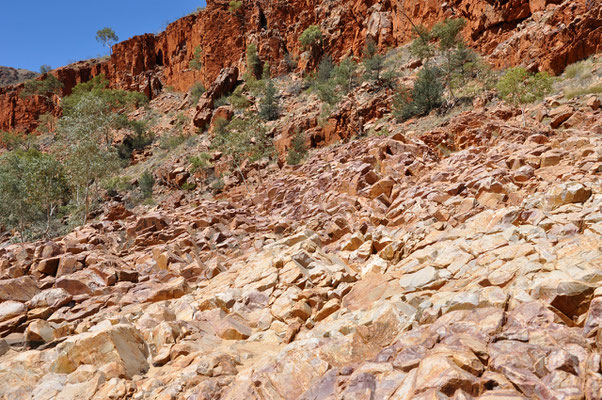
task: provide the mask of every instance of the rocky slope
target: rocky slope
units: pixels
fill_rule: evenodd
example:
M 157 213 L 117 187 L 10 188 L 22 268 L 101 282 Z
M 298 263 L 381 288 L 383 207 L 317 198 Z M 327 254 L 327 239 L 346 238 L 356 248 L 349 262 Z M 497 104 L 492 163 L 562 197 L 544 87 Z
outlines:
M 175 21 L 158 35 L 145 34 L 115 45 L 110 60 L 80 63 L 59 69 L 55 73 L 65 85 L 65 95 L 78 82 L 87 80 L 98 73 L 104 73 L 115 87 L 141 91 L 153 98 L 167 85 L 184 92 L 197 80 L 209 86 L 225 67 L 237 66 L 244 71 L 244 50 L 249 43 L 257 43 L 261 60 L 271 64 L 273 71 L 282 73 L 293 68 L 305 69 L 316 64 L 321 53 L 329 53 L 336 59 L 348 54 L 359 55 L 368 36 L 377 40 L 382 50 L 410 41 L 412 34 L 412 23 L 430 26 L 447 17 L 464 17 L 469 21 L 465 34 L 470 44 L 489 57 L 492 64 L 499 67 L 523 64 L 534 70 L 540 69 L 560 73 L 566 65 L 600 51 L 602 40 L 602 3 L 591 0 L 515 0 L 500 2 L 481 0 L 455 0 L 446 2 L 413 0 L 369 1 L 340 0 L 332 1 L 244 1 L 238 10 L 229 12 L 229 1 L 208 1 L 206 9 Z M 48 110 L 48 105 L 35 100 L 24 100 L 17 97 L 21 87 L 0 88 L 0 130 L 29 130 L 36 126 L 36 117 Z M 325 35 L 321 48 L 306 53 L 299 45 L 299 36 L 310 24 L 319 24 Z M 203 70 L 197 71 L 188 68 L 197 45 L 203 49 Z
M 17 69 L 9 67 L 0 66 L 0 86 L 13 85 L 29 79 L 35 78 L 38 74 L 34 72 L 23 69 Z
M 418 121 L 399 124 L 366 114 L 366 127 L 377 133 L 351 140 L 349 131 L 337 127 L 358 119 L 362 109 L 378 104 L 379 94 L 360 87 L 354 94 L 357 104 L 339 106 L 345 119 L 332 121 L 332 135 L 299 166 L 282 168 L 261 162 L 240 165 L 245 184 L 235 175 L 228 177 L 223 193 L 215 197 L 172 189 L 191 178 L 186 157 L 174 154 L 157 173 L 163 196 L 158 205 L 126 209 L 122 203 L 110 203 L 97 220 L 53 241 L 0 246 L 0 399 L 16 399 L 582 399 L 602 399 L 601 327 L 602 301 L 602 111 L 598 95 L 581 95 L 570 99 L 558 93 L 527 109 L 526 125 L 517 109 L 494 102 L 482 102 L 423 129 Z M 312 105 L 283 94 L 287 114 L 273 125 L 276 135 L 286 136 L 295 116 L 311 115 Z M 183 103 L 180 96 L 163 93 L 133 116 L 153 110 L 166 118 Z M 602 78 L 600 62 L 588 74 Z

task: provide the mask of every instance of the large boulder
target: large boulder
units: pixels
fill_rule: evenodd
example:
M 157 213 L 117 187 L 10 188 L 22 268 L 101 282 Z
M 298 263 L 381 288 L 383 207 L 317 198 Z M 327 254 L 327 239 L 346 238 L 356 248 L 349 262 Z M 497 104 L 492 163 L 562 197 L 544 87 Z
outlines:
M 70 337 L 56 348 L 58 356 L 51 368 L 52 372 L 68 374 L 76 370 L 79 366 L 88 364 L 99 368 L 110 363 L 117 365 L 121 375 L 128 378 L 145 373 L 149 367 L 147 360 L 148 354 L 147 346 L 141 334 L 135 327 L 125 324 L 112 325 L 104 328 Z

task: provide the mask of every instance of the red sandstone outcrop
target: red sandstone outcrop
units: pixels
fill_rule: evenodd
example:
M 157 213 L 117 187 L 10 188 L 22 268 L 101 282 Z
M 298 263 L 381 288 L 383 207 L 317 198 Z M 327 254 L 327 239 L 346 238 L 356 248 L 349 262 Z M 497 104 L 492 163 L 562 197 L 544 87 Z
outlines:
M 225 67 L 236 66 L 244 70 L 244 51 L 248 43 L 257 43 L 261 61 L 269 61 L 273 71 L 280 73 L 307 63 L 307 56 L 299 43 L 298 37 L 310 24 L 319 24 L 324 34 L 322 50 L 337 59 L 349 53 L 359 55 L 367 35 L 375 38 L 382 49 L 406 43 L 412 36 L 412 23 L 430 26 L 446 17 L 464 17 L 468 22 L 465 35 L 471 45 L 490 57 L 490 61 L 499 68 L 522 63 L 533 69 L 543 69 L 558 73 L 568 64 L 602 50 L 602 3 L 588 0 L 515 0 L 504 2 L 492 2 L 484 0 L 453 0 L 443 3 L 433 0 L 394 0 L 385 2 L 341 0 L 330 2 L 293 0 L 285 2 L 245 1 L 237 12 L 228 11 L 229 1 L 208 1 L 206 9 L 182 18 L 169 25 L 165 31 L 157 35 L 147 34 L 135 37 L 115 45 L 110 59 L 102 62 L 80 63 L 61 68 L 54 72 L 65 85 L 65 94 L 79 81 L 85 81 L 100 73 L 105 73 L 114 87 L 141 91 L 153 98 L 166 85 L 181 91 L 188 90 L 194 82 L 201 81 L 208 87 Z M 18 97 L 20 86 L 0 88 L 0 130 L 27 130 L 36 126 L 35 119 L 49 108 L 37 100 L 23 100 Z M 201 72 L 188 67 L 197 45 L 203 49 Z

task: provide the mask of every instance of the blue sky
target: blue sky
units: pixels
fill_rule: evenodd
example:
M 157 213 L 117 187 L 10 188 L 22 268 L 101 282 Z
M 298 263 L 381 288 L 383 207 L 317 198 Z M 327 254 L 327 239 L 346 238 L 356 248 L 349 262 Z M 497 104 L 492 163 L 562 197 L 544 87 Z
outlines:
M 100 1 L 64 0 L 3 0 L 1 5 L 0 38 L 0 65 L 37 71 L 41 65 L 46 64 L 54 68 L 77 61 L 108 54 L 108 49 L 103 47 L 95 40 L 96 32 L 106 26 L 113 28 L 121 41 L 136 35 L 147 33 L 156 33 L 164 29 L 167 24 L 206 4 L 204 0 L 104 0 Z

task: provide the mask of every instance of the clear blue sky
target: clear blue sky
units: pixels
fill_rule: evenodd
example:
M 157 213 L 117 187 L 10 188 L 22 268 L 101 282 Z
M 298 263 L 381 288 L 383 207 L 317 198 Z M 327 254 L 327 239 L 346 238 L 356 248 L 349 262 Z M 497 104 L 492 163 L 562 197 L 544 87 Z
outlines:
M 2 17 L 0 24 L 0 65 L 39 71 L 40 65 L 46 64 L 54 68 L 77 61 L 108 54 L 108 49 L 104 48 L 95 40 L 96 32 L 106 26 L 113 28 L 121 41 L 136 35 L 161 32 L 166 25 L 204 5 L 205 0 L 111 0 L 93 1 L 71 0 L 3 0 L 0 8 Z

